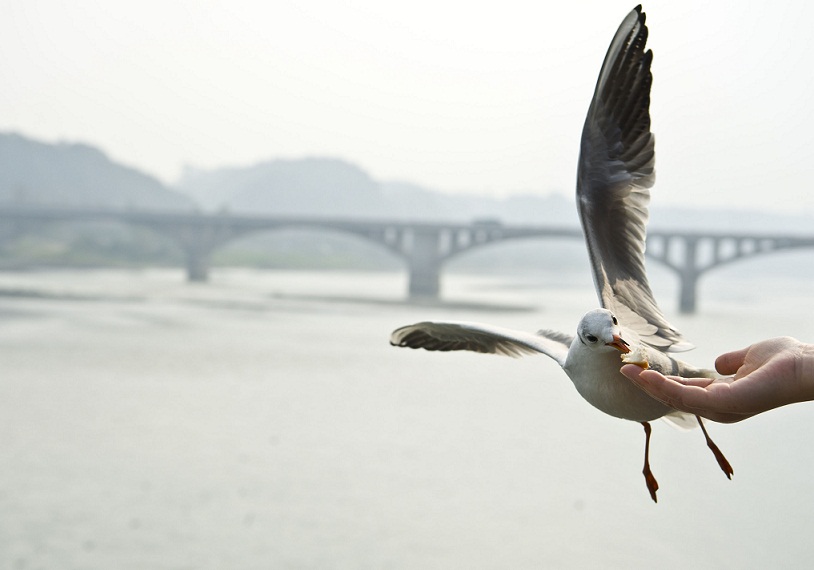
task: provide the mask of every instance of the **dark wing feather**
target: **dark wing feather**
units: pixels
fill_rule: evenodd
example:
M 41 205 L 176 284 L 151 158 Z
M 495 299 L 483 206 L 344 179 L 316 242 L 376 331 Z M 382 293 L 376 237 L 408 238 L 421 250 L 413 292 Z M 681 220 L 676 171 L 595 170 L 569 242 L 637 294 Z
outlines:
M 645 226 L 648 218 L 649 188 L 654 184 L 655 170 L 654 138 L 649 114 L 652 52 L 645 49 L 648 33 L 644 14 L 638 5 L 623 21 L 612 41 L 601 70 L 583 130 L 577 180 L 577 202 L 598 293 L 602 306 L 614 312 L 622 324 L 640 336 L 641 340 L 663 350 L 688 348 L 680 333 L 667 322 L 655 300 L 649 285 L 644 264 Z
M 414 348 L 421 348 L 432 351 L 454 351 L 463 350 L 517 357 L 529 354 L 544 353 L 563 365 L 573 336 L 551 331 L 541 331 L 536 334 L 532 334 L 480 323 L 462 322 L 442 322 L 426 321 L 398 328 L 391 334 L 390 343 L 395 346 Z

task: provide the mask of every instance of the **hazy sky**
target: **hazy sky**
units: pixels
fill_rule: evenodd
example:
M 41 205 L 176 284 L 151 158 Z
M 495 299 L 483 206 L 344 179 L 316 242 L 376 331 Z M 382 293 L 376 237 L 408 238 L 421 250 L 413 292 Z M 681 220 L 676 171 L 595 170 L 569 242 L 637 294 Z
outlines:
M 7 3 L 0 19 L 0 128 L 47 141 L 81 141 L 101 147 L 113 158 L 173 182 L 186 165 L 202 168 L 247 164 L 276 157 L 331 156 L 353 161 L 377 179 L 408 180 L 448 192 L 467 191 L 505 195 L 517 192 L 573 192 L 579 135 L 601 61 L 617 26 L 635 2 L 610 0 L 558 2 L 330 1 L 150 0 L 39 0 Z M 653 127 L 657 137 L 657 183 L 653 198 L 662 204 L 683 202 L 814 212 L 814 111 L 814 2 L 725 2 L 685 0 L 645 4 L 654 52 Z

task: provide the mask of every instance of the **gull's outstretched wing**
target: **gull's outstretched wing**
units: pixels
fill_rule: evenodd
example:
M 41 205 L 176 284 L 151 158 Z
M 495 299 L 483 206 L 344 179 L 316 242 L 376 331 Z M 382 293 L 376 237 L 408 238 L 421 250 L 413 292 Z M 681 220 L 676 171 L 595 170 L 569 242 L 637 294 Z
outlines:
M 563 366 L 573 337 L 569 335 L 552 331 L 543 331 L 533 334 L 485 324 L 468 322 L 434 322 L 426 321 L 398 328 L 391 334 L 390 343 L 395 346 L 414 348 L 422 348 L 433 351 L 450 351 L 465 350 L 517 357 L 529 354 L 542 353 L 548 355 Z
M 654 183 L 654 137 L 650 130 L 650 100 L 652 51 L 645 49 L 648 32 L 641 6 L 637 6 L 623 21 L 611 43 L 601 70 L 583 129 L 577 179 L 577 203 L 601 305 L 614 312 L 623 325 L 638 334 L 642 341 L 664 350 L 679 350 L 689 348 L 679 332 L 667 322 L 655 300 L 649 285 L 644 265 L 645 227 L 648 217 L 649 189 Z

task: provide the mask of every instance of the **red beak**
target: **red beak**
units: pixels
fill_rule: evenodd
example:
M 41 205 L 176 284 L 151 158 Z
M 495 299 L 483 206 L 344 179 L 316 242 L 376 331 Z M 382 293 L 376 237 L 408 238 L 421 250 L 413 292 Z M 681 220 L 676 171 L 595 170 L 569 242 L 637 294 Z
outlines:
M 618 335 L 613 335 L 613 341 L 606 344 L 615 348 L 623 353 L 629 353 L 630 351 L 628 343 Z

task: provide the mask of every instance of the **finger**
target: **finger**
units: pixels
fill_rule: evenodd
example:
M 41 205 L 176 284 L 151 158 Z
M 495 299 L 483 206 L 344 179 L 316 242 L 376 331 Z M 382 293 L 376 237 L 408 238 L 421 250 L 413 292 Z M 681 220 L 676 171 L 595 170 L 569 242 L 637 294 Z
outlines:
M 705 388 L 717 380 L 710 378 L 686 378 L 675 376 L 666 376 L 666 378 L 673 381 L 686 386 L 695 386 Z
M 708 378 L 686 378 L 678 376 L 665 376 L 654 370 L 650 369 L 646 370 L 636 365 L 629 364 L 622 367 L 621 372 L 631 380 L 637 380 L 644 371 L 651 379 L 654 378 L 653 374 L 658 374 L 661 378 L 655 377 L 657 382 L 662 378 L 668 380 L 687 386 L 691 386 L 706 387 L 713 383 L 716 379 Z
M 652 397 L 677 410 L 702 415 L 707 413 L 705 403 L 708 399 L 708 394 L 704 387 L 712 381 L 709 379 L 692 379 L 705 382 L 704 386 L 686 385 L 671 378 L 666 377 L 655 370 L 643 370 L 635 371 L 624 366 L 621 372 Z
M 725 353 L 719 356 L 716 360 L 715 365 L 716 369 L 720 374 L 727 375 L 735 374 L 739 368 L 743 365 L 746 355 L 750 347 Z
M 644 370 L 635 365 L 627 365 L 622 368 L 621 372 L 651 396 L 674 409 L 699 415 L 707 419 L 721 423 L 735 423 L 752 416 L 756 412 L 739 412 L 721 409 L 720 403 L 715 404 L 711 395 L 706 388 L 715 382 L 715 379 L 703 378 L 685 378 L 670 376 L 665 376 L 653 370 Z M 726 381 L 728 379 L 717 379 Z
M 631 380 L 637 381 L 640 375 L 643 370 L 640 366 L 632 364 L 626 364 L 621 367 L 620 372 Z
M 667 403 L 664 399 L 665 386 L 671 384 L 675 384 L 682 388 L 684 386 L 653 370 L 645 370 L 638 366 L 629 364 L 624 366 L 619 370 L 636 385 L 655 398 Z

